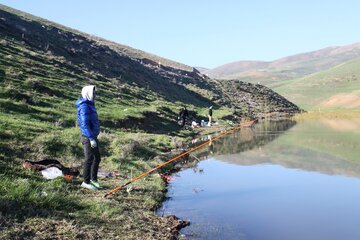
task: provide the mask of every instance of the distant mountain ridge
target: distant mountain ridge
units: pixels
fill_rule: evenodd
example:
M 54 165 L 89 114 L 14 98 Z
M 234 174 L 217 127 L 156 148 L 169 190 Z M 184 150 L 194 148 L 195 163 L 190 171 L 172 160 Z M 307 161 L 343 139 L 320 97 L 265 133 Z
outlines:
M 305 76 L 306 75 L 325 70 L 340 64 L 354 59 L 360 57 L 360 43 L 356 43 L 337 47 L 330 47 L 310 52 L 295 55 L 268 62 L 260 61 L 240 61 L 227 64 L 201 72 L 212 78 L 225 79 L 236 79 L 249 82 L 259 82 L 264 85 L 270 85 L 276 83 L 277 81 L 288 80 Z

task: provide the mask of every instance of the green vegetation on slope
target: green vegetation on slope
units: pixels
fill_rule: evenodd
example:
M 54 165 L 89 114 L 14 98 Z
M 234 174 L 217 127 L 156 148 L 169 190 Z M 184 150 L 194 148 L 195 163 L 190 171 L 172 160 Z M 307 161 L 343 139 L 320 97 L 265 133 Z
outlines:
M 132 176 L 150 169 L 167 158 L 162 153 L 177 147 L 176 143 L 189 134 L 185 132 L 174 133 L 179 136 L 171 136 L 164 134 L 179 130 L 174 120 L 179 104 L 166 101 L 154 93 L 138 86 L 125 83 L 120 84 L 116 81 L 110 79 L 104 80 L 79 69 L 75 72 L 76 66 L 63 62 L 61 57 L 39 52 L 15 40 L 7 39 L 2 41 L 0 52 L 2 75 L 0 86 L 0 179 L 2 183 L 0 189 L 0 208 L 3 218 L 0 224 L 0 237 L 6 239 L 60 238 L 81 239 L 105 238 L 110 239 L 122 236 L 129 239 L 170 237 L 171 233 L 158 232 L 152 226 L 159 225 L 166 229 L 171 227 L 167 221 L 158 219 L 153 212 L 164 196 L 165 185 L 159 175 L 154 175 L 135 184 L 135 191 L 129 194 L 123 193 L 109 200 L 103 199 L 104 192 L 92 193 L 80 190 L 81 179 L 77 178 L 71 184 L 63 180 L 46 181 L 37 173 L 21 169 L 21 162 L 25 160 L 40 160 L 46 158 L 55 158 L 66 166 L 80 166 L 83 160 L 83 152 L 80 140 L 80 133 L 76 125 L 76 110 L 74 103 L 84 85 L 92 83 L 98 87 L 98 97 L 97 106 L 102 128 L 100 139 L 102 158 L 101 169 L 111 171 L 118 170 L 123 178 L 104 182 L 107 189 L 122 183 Z
M 294 80 L 273 85 L 270 87 L 301 107 L 307 110 L 320 110 L 324 109 L 328 110 L 351 109 L 360 110 L 360 60 L 358 59 L 337 66 L 328 70 L 310 75 L 309 76 Z
M 178 146 L 190 132 L 179 131 L 176 120 L 178 108 L 185 103 L 165 100 L 178 96 L 162 95 L 137 83 L 142 74 L 137 78 L 115 78 L 103 73 L 93 71 L 81 64 L 75 64 L 64 56 L 24 43 L 22 39 L 7 35 L 2 31 L 0 46 L 0 179 L 0 209 L 3 219 L 0 225 L 0 238 L 13 239 L 53 238 L 88 239 L 111 239 L 115 238 L 130 239 L 148 238 L 149 239 L 170 238 L 172 234 L 168 229 L 172 227 L 170 222 L 165 219 L 157 218 L 153 212 L 165 195 L 165 183 L 157 174 L 153 175 L 136 183 L 135 190 L 130 193 L 121 193 L 110 199 L 103 199 L 104 192 L 94 193 L 79 190 L 80 177 L 69 183 L 61 179 L 53 181 L 46 181 L 37 174 L 21 169 L 21 162 L 25 160 L 40 160 L 46 158 L 55 158 L 66 166 L 79 167 L 83 160 L 83 152 L 80 140 L 80 133 L 76 125 L 76 114 L 75 101 L 84 85 L 95 84 L 98 90 L 97 108 L 101 123 L 100 147 L 102 155 L 101 170 L 118 171 L 123 178 L 104 181 L 107 190 L 126 181 L 130 178 L 159 164 L 169 156 L 163 154 Z M 201 109 L 201 105 L 207 105 L 209 100 L 199 98 L 184 88 L 177 90 L 175 84 L 173 90 L 187 97 L 199 106 L 189 104 L 189 110 Z M 159 232 L 157 228 L 165 229 Z M 223 109 L 229 114 L 230 110 Z

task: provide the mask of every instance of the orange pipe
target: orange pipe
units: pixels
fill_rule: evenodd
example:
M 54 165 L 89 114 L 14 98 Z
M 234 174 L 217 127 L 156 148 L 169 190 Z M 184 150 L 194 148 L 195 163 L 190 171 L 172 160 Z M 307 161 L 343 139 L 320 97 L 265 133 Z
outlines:
M 248 124 L 240 125 L 232 129 L 209 140 L 195 147 L 188 151 L 178 155 L 165 162 L 150 170 L 141 174 L 138 176 L 132 179 L 126 183 L 117 187 L 106 193 L 104 197 L 106 197 L 113 194 L 121 189 L 126 186 L 149 174 L 166 165 L 186 155 L 206 145 L 211 141 L 214 141 L 239 129 L 245 126 L 249 126 L 253 125 L 256 121 L 257 120 L 254 120 L 247 123 Z

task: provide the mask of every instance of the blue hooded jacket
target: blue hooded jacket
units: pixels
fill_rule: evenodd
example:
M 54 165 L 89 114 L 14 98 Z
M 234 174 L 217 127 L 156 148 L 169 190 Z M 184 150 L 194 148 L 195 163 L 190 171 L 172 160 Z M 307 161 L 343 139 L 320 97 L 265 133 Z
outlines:
M 94 104 L 93 99 L 91 100 L 84 98 L 80 98 L 76 101 L 77 113 L 77 119 L 82 135 L 85 136 L 91 140 L 95 140 L 99 134 L 100 132 L 100 126 L 96 109 Z M 84 92 L 82 95 L 88 98 Z M 92 86 L 91 90 L 92 92 L 94 88 L 93 86 Z M 85 86 L 83 90 L 86 88 Z

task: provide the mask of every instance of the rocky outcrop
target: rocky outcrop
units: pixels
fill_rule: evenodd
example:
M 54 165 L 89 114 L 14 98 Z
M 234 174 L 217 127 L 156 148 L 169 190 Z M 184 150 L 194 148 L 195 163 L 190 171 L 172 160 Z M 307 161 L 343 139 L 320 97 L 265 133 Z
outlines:
M 238 116 L 250 116 L 254 118 L 260 118 L 268 116 L 270 117 L 277 116 L 284 116 L 291 115 L 297 113 L 301 111 L 301 109 L 280 95 L 268 88 L 264 86 L 256 84 L 256 85 L 236 80 L 230 81 L 223 81 L 219 83 L 221 90 L 222 88 L 223 96 L 222 103 L 234 109 L 234 114 Z

